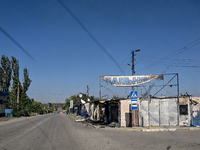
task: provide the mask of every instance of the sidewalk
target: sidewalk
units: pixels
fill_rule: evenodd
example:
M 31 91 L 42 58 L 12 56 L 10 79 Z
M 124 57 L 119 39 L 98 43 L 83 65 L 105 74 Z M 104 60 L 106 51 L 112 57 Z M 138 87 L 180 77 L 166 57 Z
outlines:
M 84 117 L 78 116 L 77 116 L 73 114 L 74 115 L 69 115 L 73 117 L 74 117 L 75 121 L 77 122 L 81 122 L 87 124 L 87 125 L 92 127 L 96 129 L 104 128 L 107 129 L 114 129 L 134 131 L 150 132 L 163 131 L 172 131 L 189 130 L 200 130 L 200 126 L 198 127 L 189 126 L 185 127 L 187 126 L 182 127 L 181 125 L 181 127 L 175 126 L 151 126 L 150 130 L 149 127 L 110 127 L 107 125 L 105 125 L 97 123 L 90 121 L 86 121 Z
M 173 131 L 188 130 L 200 130 L 200 127 L 194 127 L 190 126 L 186 127 L 170 126 L 152 126 L 149 130 L 149 127 L 120 127 L 123 129 L 137 131 L 149 132 L 164 131 Z

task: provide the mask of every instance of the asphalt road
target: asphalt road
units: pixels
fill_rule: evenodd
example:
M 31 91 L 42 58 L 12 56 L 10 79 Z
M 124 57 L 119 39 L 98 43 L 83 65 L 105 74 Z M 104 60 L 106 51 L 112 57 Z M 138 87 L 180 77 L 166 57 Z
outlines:
M 182 150 L 186 149 L 195 150 L 200 150 L 200 131 L 186 131 L 164 132 L 141 132 L 122 129 L 95 129 L 80 122 L 75 122 L 75 119 L 71 116 L 67 115 L 51 114 L 39 116 L 33 117 L 12 119 L 8 121 L 0 121 L 0 149 L 5 150 L 71 150 L 94 150 L 108 150 L 106 149 L 115 150 L 154 150 L 164 150 L 168 149 L 173 150 Z

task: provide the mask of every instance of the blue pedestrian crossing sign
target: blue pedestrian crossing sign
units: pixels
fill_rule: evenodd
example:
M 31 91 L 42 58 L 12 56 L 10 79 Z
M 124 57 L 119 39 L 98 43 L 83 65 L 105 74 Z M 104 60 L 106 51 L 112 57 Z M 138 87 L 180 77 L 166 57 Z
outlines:
M 138 95 L 137 91 L 132 91 L 130 92 L 131 104 L 131 110 L 138 110 Z
M 130 91 L 130 98 L 133 99 L 138 99 L 138 95 L 137 91 Z

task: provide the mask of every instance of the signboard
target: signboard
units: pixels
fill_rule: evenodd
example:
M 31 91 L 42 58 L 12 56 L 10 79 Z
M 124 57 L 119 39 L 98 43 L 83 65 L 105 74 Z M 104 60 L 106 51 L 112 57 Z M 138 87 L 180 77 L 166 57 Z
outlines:
M 161 80 L 163 79 L 163 75 L 138 75 L 136 76 L 100 76 L 100 79 L 105 81 L 105 82 L 109 83 L 114 86 L 116 87 L 125 86 L 134 86 L 144 84 L 149 82 L 155 79 L 160 78 Z
M 70 108 L 73 108 L 73 100 L 70 100 Z
M 138 100 L 131 100 L 131 110 L 138 110 Z
M 131 110 L 138 110 L 138 95 L 137 91 L 132 91 L 130 92 L 131 104 Z

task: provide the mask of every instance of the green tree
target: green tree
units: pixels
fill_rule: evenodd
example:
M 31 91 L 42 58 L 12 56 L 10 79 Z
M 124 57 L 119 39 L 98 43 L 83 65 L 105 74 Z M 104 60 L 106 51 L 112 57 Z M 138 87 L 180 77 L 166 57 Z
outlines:
M 54 107 L 50 107 L 49 110 L 50 114 L 51 113 L 54 111 Z
M 12 57 L 11 64 L 12 62 L 12 67 L 13 75 L 14 77 L 19 78 L 19 62 L 16 58 L 12 56 L 11 59 Z
M 112 99 L 120 99 L 122 98 L 115 95 L 114 94 Z
M 8 92 L 9 92 L 10 83 L 11 79 L 12 71 L 11 67 L 11 63 L 9 59 L 9 58 L 4 55 L 3 54 L 1 59 L 0 74 L 0 85 L 3 90 L 3 91 Z
M 9 101 L 8 99 L 7 107 L 11 108 L 13 109 L 13 113 L 14 115 L 17 110 L 18 112 L 17 108 L 17 103 L 18 87 L 18 83 L 19 85 L 19 97 L 21 94 L 22 88 L 21 84 L 19 80 L 19 62 L 16 58 L 12 56 L 11 65 L 12 63 L 12 70 L 13 74 L 12 77 L 13 81 L 11 90 L 9 98 L 10 97 Z M 17 117 L 18 115 L 18 114 L 17 112 Z
M 40 115 L 43 111 L 42 104 L 41 102 L 34 101 L 33 100 L 32 105 L 31 109 L 32 107 L 32 112 L 36 113 L 40 113 Z
M 26 93 L 31 83 L 31 79 L 29 79 L 29 74 L 27 68 L 25 67 L 23 71 L 24 71 L 24 80 L 22 89 L 20 97 L 21 98 L 20 100 L 21 108 L 22 112 L 21 110 L 23 116 L 28 116 L 31 112 L 31 108 L 32 102 L 31 100 Z M 40 109 L 40 113 L 42 112 Z
M 67 98 L 65 99 L 65 103 L 62 107 L 62 109 L 66 110 L 67 114 L 69 111 L 70 104 L 70 100 L 71 99 Z
M 100 99 L 96 97 L 92 96 L 90 96 L 90 102 L 99 101 Z
M 24 71 L 23 87 L 19 79 L 19 61 L 14 57 L 13 56 L 11 61 L 12 63 L 13 76 L 12 77 L 13 81 L 12 88 L 10 94 L 10 99 L 8 103 L 9 107 L 11 107 L 13 110 L 13 115 L 16 116 L 29 116 L 32 110 L 32 103 L 34 100 L 29 98 L 26 92 L 27 92 L 28 89 L 31 83 L 31 79 L 29 78 L 29 74 L 27 68 L 25 67 L 23 71 Z M 17 99 L 19 95 L 19 103 L 17 103 Z
M 75 95 L 73 95 L 68 99 L 73 100 L 73 104 L 77 104 L 79 101 L 79 97 L 78 99 L 77 95 L 73 94 Z
M 58 109 L 58 106 L 54 106 L 55 111 L 59 110 Z
M 26 93 L 32 81 L 29 77 L 29 73 L 26 67 L 24 69 L 24 78 L 23 87 L 23 91 Z

